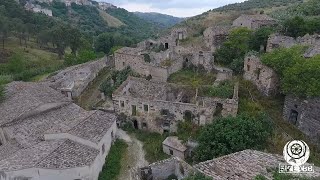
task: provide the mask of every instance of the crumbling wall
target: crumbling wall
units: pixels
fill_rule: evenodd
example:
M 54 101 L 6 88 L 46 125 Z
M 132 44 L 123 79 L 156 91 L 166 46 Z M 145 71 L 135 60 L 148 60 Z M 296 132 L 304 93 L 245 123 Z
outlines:
M 244 79 L 251 81 L 252 83 L 256 85 L 259 91 L 263 94 L 267 96 L 273 95 L 277 93 L 278 93 L 279 85 L 279 81 L 277 76 L 275 72 L 270 68 L 262 64 L 259 57 L 258 57 L 254 55 L 249 55 L 245 57 L 244 66 Z
M 203 36 L 204 36 L 204 40 L 207 47 L 211 49 L 211 52 L 214 52 L 221 47 L 221 46 L 228 38 L 228 36 L 230 32 L 231 27 L 224 27 L 216 26 L 214 27 L 210 27 L 205 30 Z
M 320 145 L 320 98 L 309 98 L 305 99 L 299 98 L 291 95 L 287 95 L 285 99 L 283 113 L 283 118 L 291 123 L 297 127 L 305 134 L 310 137 L 313 141 Z

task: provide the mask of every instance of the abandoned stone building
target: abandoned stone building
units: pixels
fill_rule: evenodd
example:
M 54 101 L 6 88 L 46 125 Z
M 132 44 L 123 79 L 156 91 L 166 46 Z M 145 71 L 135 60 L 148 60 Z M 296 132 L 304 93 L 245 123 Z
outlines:
M 275 49 L 280 48 L 288 48 L 292 47 L 296 45 L 308 46 L 309 47 L 305 53 L 304 56 L 306 58 L 310 58 L 316 55 L 319 55 L 320 53 L 320 35 L 316 34 L 312 35 L 306 34 L 305 36 L 294 39 L 293 37 L 285 36 L 278 34 L 273 34 L 269 36 L 266 51 L 269 52 L 270 52 Z
M 174 47 L 179 46 L 179 41 L 187 38 L 188 36 L 188 32 L 187 28 L 183 27 L 179 27 L 181 28 L 173 28 L 169 34 L 170 35 L 163 36 L 161 37 L 157 40 L 158 44 L 163 44 L 165 49 L 170 49 Z
M 168 179 L 168 177 L 173 175 L 177 177 L 178 180 L 185 178 L 190 175 L 194 173 L 194 168 L 179 158 L 175 157 L 168 159 L 151 164 L 149 166 L 140 168 L 138 169 L 131 169 L 131 176 L 130 180 L 161 180 Z
M 210 97 L 195 97 L 195 92 L 190 88 L 183 86 L 161 82 L 155 82 L 133 77 L 129 77 L 113 94 L 112 96 L 115 112 L 118 114 L 124 113 L 125 115 L 130 116 L 133 120 L 134 127 L 138 129 L 144 129 L 160 133 L 169 132 L 176 132 L 178 122 L 187 120 L 199 125 L 207 124 L 212 122 L 214 116 L 226 116 L 230 115 L 234 117 L 237 113 L 238 107 L 238 87 L 235 85 L 233 97 L 227 98 L 226 99 L 217 97 L 212 98 Z
M 291 95 L 287 95 L 285 99 L 283 113 L 283 118 L 299 128 L 300 130 L 308 136 L 316 143 L 320 145 L 320 98 L 307 98 L 305 99 L 297 97 Z
M 116 122 L 116 115 L 99 111 L 86 111 L 72 102 L 71 100 L 59 92 L 49 87 L 48 83 L 40 83 L 12 82 L 6 86 L 6 100 L 0 104 L 0 180 L 7 180 L 15 179 L 56 180 L 85 179 L 92 180 L 96 180 L 105 162 L 105 158 L 115 137 L 117 129 Z
M 105 57 L 100 60 L 94 61 L 74 66 L 72 66 L 61 71 L 60 71 L 55 75 L 45 80 L 50 83 L 50 86 L 70 98 L 74 98 L 80 96 L 83 91 L 84 91 L 89 84 L 91 82 L 95 79 L 101 70 L 107 66 L 111 66 L 111 61 L 107 61 L 106 57 Z
M 246 27 L 249 29 L 255 30 L 264 27 L 271 27 L 277 25 L 277 21 L 274 19 L 264 14 L 258 14 L 256 15 L 242 15 L 235 20 L 233 22 L 233 26 L 236 27 Z
M 215 52 L 216 50 L 220 48 L 220 47 L 228 38 L 228 36 L 231 30 L 231 27 L 225 26 L 214 26 L 206 29 L 203 34 L 204 38 L 204 41 L 207 47 L 210 48 L 211 52 Z
M 245 57 L 244 64 L 244 76 L 243 74 L 244 79 L 251 81 L 252 83 L 256 85 L 259 91 L 264 95 L 268 96 L 277 94 L 279 89 L 279 79 L 277 75 L 274 70 L 268 67 L 261 62 L 259 57 L 255 55 L 248 55 Z
M 179 158 L 184 160 L 187 156 L 187 147 L 183 144 L 182 140 L 179 140 L 178 137 L 174 136 L 170 136 L 165 139 L 162 144 L 163 146 L 163 152 L 167 154 L 175 157 L 179 157 Z
M 212 70 L 214 66 L 214 60 L 211 52 L 199 50 L 177 46 L 172 49 L 159 52 L 148 51 L 144 49 L 138 48 L 132 48 L 126 47 L 119 50 L 115 52 L 114 60 L 116 70 L 122 70 L 129 66 L 133 71 L 139 74 L 146 76 L 151 76 L 151 81 L 157 81 L 166 82 L 169 76 L 174 73 L 182 69 L 186 65 L 192 64 L 197 66 L 202 65 L 208 72 Z

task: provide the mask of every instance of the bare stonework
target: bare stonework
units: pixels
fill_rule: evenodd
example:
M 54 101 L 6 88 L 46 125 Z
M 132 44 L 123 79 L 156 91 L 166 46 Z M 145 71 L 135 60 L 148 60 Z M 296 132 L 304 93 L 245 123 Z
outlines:
M 214 52 L 221 47 L 221 46 L 228 38 L 229 34 L 231 30 L 231 27 L 225 26 L 213 26 L 215 27 L 210 27 L 205 30 L 203 34 L 206 46 L 209 48 L 210 48 L 211 52 Z
M 81 94 L 93 80 L 94 80 L 101 70 L 107 66 L 112 66 L 112 62 L 105 57 L 100 60 L 94 61 L 74 66 L 69 67 L 61 71 L 57 72 L 57 74 L 45 80 L 50 83 L 50 86 L 63 94 L 71 99 L 71 98 L 75 98 L 81 95 Z
M 279 90 L 279 79 L 277 75 L 274 70 L 268 67 L 261 62 L 259 57 L 255 55 L 248 55 L 245 57 L 244 64 L 244 76 L 243 74 L 244 79 L 251 81 L 252 83 L 256 85 L 258 89 L 263 95 L 268 96 L 277 94 Z
M 235 20 L 233 22 L 233 26 L 236 27 L 246 27 L 249 29 L 255 30 L 264 27 L 271 27 L 277 25 L 277 21 L 274 19 L 264 14 L 258 14 L 256 15 L 242 15 Z
M 294 39 L 293 37 L 285 36 L 277 34 L 272 34 L 268 39 L 268 41 L 266 51 L 268 52 L 272 52 L 272 50 L 279 48 L 288 48 L 292 47 L 296 45 L 308 46 L 310 48 L 305 52 L 304 57 L 306 58 L 310 58 L 316 55 L 320 54 L 320 36 L 317 34 L 312 35 L 306 34 L 305 36 Z
M 212 122 L 213 116 L 216 112 L 221 114 L 224 117 L 229 115 L 236 116 L 238 108 L 238 88 L 236 84 L 234 91 L 234 95 L 232 99 L 226 99 L 215 97 L 214 98 L 208 97 L 196 97 L 195 92 L 184 86 L 160 82 L 154 82 L 132 77 L 129 77 L 113 94 L 113 101 L 115 112 L 118 114 L 124 113 L 125 115 L 130 116 L 133 120 L 134 127 L 138 129 L 143 129 L 161 133 L 166 132 L 176 132 L 177 128 L 177 123 L 180 121 L 191 121 L 196 124 L 200 125 L 204 125 Z
M 320 145 L 320 131 L 319 133 L 320 125 L 320 98 L 301 98 L 290 95 L 288 95 L 285 99 L 283 113 L 283 118 L 299 128 L 302 132 L 312 139 L 316 144 Z

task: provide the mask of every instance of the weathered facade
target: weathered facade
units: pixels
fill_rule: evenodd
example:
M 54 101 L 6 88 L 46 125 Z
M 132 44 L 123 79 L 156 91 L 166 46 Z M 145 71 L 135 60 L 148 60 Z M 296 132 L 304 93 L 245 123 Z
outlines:
M 51 77 L 46 80 L 50 83 L 50 86 L 70 98 L 74 98 L 80 96 L 82 92 L 86 89 L 89 84 L 94 80 L 101 70 L 107 66 L 113 66 L 113 62 L 105 57 L 100 60 L 94 61 L 74 66 L 69 67 L 61 71 L 60 71 L 55 75 Z
M 288 95 L 285 99 L 283 113 L 283 118 L 299 128 L 300 130 L 312 139 L 315 143 L 320 144 L 320 98 L 310 98 L 304 99 Z
M 170 136 L 165 139 L 162 144 L 163 146 L 163 152 L 167 154 L 175 157 L 179 157 L 179 158 L 184 160 L 187 156 L 187 148 L 182 142 L 182 140 L 179 140 L 178 137 L 172 136 Z
M 277 94 L 279 89 L 279 79 L 277 75 L 274 70 L 268 67 L 261 62 L 259 57 L 258 57 L 254 55 L 248 55 L 245 57 L 244 64 L 244 76 L 243 74 L 244 79 L 251 81 L 252 83 L 256 85 L 259 91 L 266 96 L 273 95 Z
M 305 36 L 294 39 L 293 37 L 285 36 L 277 34 L 272 34 L 268 39 L 268 41 L 266 51 L 269 52 L 270 52 L 275 49 L 280 48 L 290 48 L 296 45 L 307 46 L 310 48 L 305 52 L 304 57 L 306 58 L 310 58 L 316 55 L 319 55 L 320 53 L 320 36 L 317 34 L 312 35 L 306 34 Z
M 266 15 L 262 14 L 257 14 L 259 15 L 242 15 L 235 20 L 233 22 L 233 26 L 236 27 L 246 27 L 249 29 L 255 30 L 264 27 L 271 27 L 276 25 L 277 23 L 278 22 L 274 19 Z
M 145 129 L 161 133 L 166 132 L 176 132 L 177 128 L 177 124 L 180 120 L 182 121 L 189 120 L 196 124 L 201 125 L 211 123 L 215 112 L 219 112 L 222 116 L 226 116 L 230 115 L 234 116 L 237 114 L 238 106 L 238 89 L 236 84 L 234 91 L 234 95 L 232 99 L 226 99 L 215 97 L 216 98 L 204 97 L 195 97 L 195 92 L 186 87 L 173 84 L 158 82 L 146 81 L 148 80 L 130 77 L 113 93 L 112 99 L 113 99 L 114 108 L 117 114 L 123 113 L 132 118 L 135 128 L 140 129 Z
M 170 34 L 162 37 L 157 40 L 158 44 L 160 44 L 164 45 L 164 48 L 167 49 L 171 49 L 177 46 L 179 46 L 179 41 L 187 38 L 188 36 L 188 32 L 187 28 L 183 27 L 179 27 L 181 28 L 175 28 L 171 30 Z
M 194 173 L 194 168 L 179 158 L 175 157 L 168 159 L 151 164 L 149 166 L 137 169 L 132 169 L 131 172 L 131 176 L 130 180 L 162 180 L 166 179 L 170 176 L 174 175 L 176 176 L 178 180 L 180 180 L 189 176 L 189 175 Z
M 101 171 L 117 130 L 116 121 L 116 115 L 99 111 L 85 111 L 59 92 L 49 87 L 48 83 L 36 83 L 12 82 L 6 86 L 6 100 L 0 104 L 0 180 L 22 179 L 49 180 L 65 180 L 76 179 L 97 180 L 100 171 Z
M 208 48 L 210 48 L 211 52 L 214 52 L 221 47 L 221 46 L 228 38 L 229 32 L 230 34 L 231 27 L 219 26 L 213 26 L 215 27 L 210 27 L 205 30 L 203 35 L 204 37 L 205 43 Z

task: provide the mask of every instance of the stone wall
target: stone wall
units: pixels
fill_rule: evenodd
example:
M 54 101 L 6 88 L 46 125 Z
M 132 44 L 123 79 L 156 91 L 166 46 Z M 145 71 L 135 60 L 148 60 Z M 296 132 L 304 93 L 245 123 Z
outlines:
M 231 27 L 224 27 L 217 26 L 213 27 L 210 27 L 205 30 L 203 35 L 204 37 L 205 43 L 207 47 L 211 49 L 211 52 L 215 52 L 216 50 L 220 48 L 220 47 L 228 38 L 229 32 L 230 34 Z
M 163 145 L 163 152 L 169 155 L 171 155 L 170 153 L 170 149 L 173 153 L 172 156 L 177 157 L 178 157 L 183 160 L 184 160 L 186 155 L 185 152 L 182 152 L 166 145 Z
M 244 79 L 251 81 L 252 83 L 256 85 L 259 91 L 263 94 L 267 96 L 276 94 L 278 92 L 279 86 L 279 81 L 277 76 L 275 72 L 270 68 L 262 64 L 259 57 L 258 57 L 254 55 L 249 55 L 245 57 L 244 66 Z
M 255 30 L 263 27 L 270 26 L 274 26 L 276 23 L 276 21 L 269 17 L 265 15 L 243 15 L 233 21 L 233 26 L 236 27 L 246 27 L 249 29 Z
M 185 120 L 187 115 L 192 115 L 192 122 L 199 125 L 204 125 L 212 122 L 213 116 L 217 109 L 217 107 L 221 108 L 221 115 L 225 117 L 229 115 L 236 116 L 238 108 L 238 87 L 236 84 L 234 91 L 234 97 L 231 99 L 226 99 L 206 97 L 198 97 L 195 103 L 185 103 L 179 102 L 175 99 L 171 100 L 163 99 L 159 97 L 159 99 L 150 99 L 146 97 L 145 98 L 133 97 L 129 95 L 131 91 L 136 82 L 140 87 L 149 90 L 158 88 L 152 83 L 159 84 L 154 82 L 150 82 L 142 79 L 138 80 L 133 79 L 134 83 L 131 83 L 131 78 L 127 79 L 112 96 L 115 112 L 118 114 L 123 113 L 136 120 L 136 128 L 145 129 L 156 132 L 162 133 L 166 131 L 172 132 L 176 132 L 177 128 L 177 122 Z M 166 96 L 171 93 L 166 90 L 164 92 Z M 163 83 L 163 88 L 171 84 Z M 168 113 L 163 114 L 163 110 Z M 158 92 L 154 92 L 155 96 Z
M 288 95 L 285 99 L 283 113 L 283 118 L 291 123 L 297 127 L 305 134 L 310 137 L 313 141 L 319 145 L 320 145 L 320 98 L 313 98 L 303 99 L 296 97 Z

